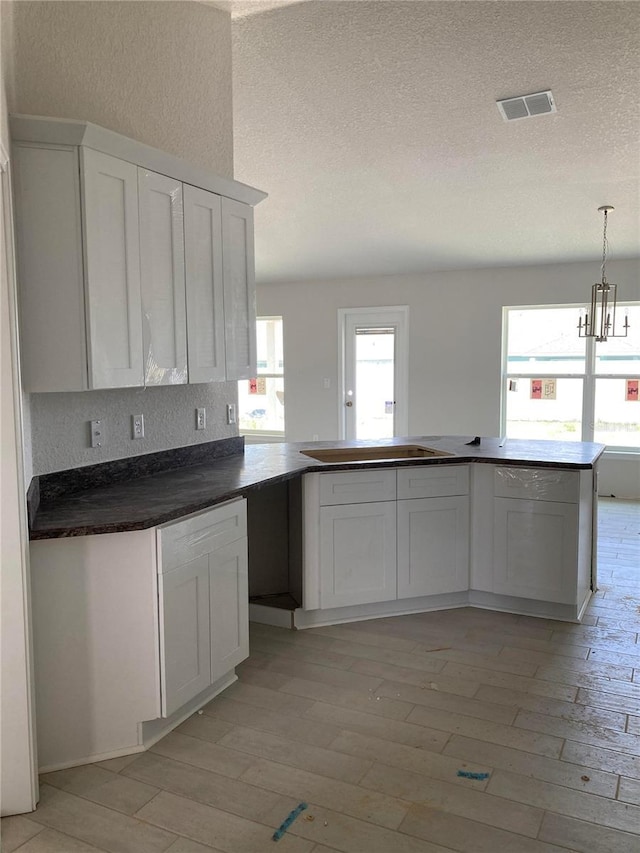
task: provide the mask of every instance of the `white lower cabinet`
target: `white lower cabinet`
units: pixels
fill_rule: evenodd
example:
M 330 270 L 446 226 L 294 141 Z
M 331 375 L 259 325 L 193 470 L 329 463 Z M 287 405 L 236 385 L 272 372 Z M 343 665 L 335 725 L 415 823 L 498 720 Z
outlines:
M 578 508 L 576 504 L 547 501 L 495 497 L 494 502 L 494 545 L 493 592 L 500 594 L 568 604 L 576 603 L 576 589 L 575 568 L 578 558 Z
M 168 716 L 233 669 L 249 655 L 248 629 L 248 560 L 246 539 L 240 539 L 228 546 L 197 558 L 162 576 L 159 587 L 162 610 L 160 623 L 162 707 L 163 716 Z
M 322 608 L 326 608 L 390 600 L 396 598 L 396 506 L 395 501 L 323 506 L 320 511 L 320 600 Z
M 467 590 L 469 583 L 469 500 L 467 496 L 399 500 L 397 506 L 397 536 L 398 540 L 397 591 L 398 598 L 432 595 Z
M 310 473 L 304 479 L 304 609 L 299 625 L 303 626 L 360 617 L 379 616 L 435 607 L 473 605 L 562 619 L 580 619 L 593 587 L 594 480 L 592 471 L 498 465 L 459 465 L 442 463 L 433 465 Z M 349 607 L 343 612 L 320 613 Z
M 211 682 L 214 682 L 232 670 L 249 656 L 248 601 L 248 559 L 247 538 L 236 541 L 214 553 L 210 572 L 210 618 Z
M 150 720 L 161 735 L 178 723 L 182 709 L 195 710 L 193 698 L 202 695 L 204 701 L 233 679 L 233 668 L 248 656 L 248 568 L 246 501 L 239 499 L 159 528 L 129 532 L 34 541 L 30 548 L 39 765 L 42 772 L 139 751 L 148 744 L 143 730 Z
M 203 555 L 164 575 L 160 578 L 159 593 L 162 609 L 160 623 L 160 651 L 162 699 L 163 716 L 168 716 L 206 688 L 211 682 L 209 555 Z
M 160 644 L 162 715 L 168 717 L 248 657 L 248 554 L 246 528 L 246 501 L 235 501 L 224 506 L 197 514 L 179 522 L 159 528 L 157 534 L 159 560 Z
M 434 466 L 358 470 L 307 475 L 305 493 L 305 609 L 326 609 L 461 591 L 469 587 L 469 466 Z

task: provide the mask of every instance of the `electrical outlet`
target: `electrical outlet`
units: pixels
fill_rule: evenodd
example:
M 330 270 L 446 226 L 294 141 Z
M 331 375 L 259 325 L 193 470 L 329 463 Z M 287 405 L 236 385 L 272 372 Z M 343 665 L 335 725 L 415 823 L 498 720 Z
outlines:
M 93 448 L 98 448 L 103 446 L 105 442 L 105 431 L 101 420 L 90 420 L 90 446 Z
M 231 404 L 227 404 L 226 408 L 227 418 L 227 424 L 235 424 L 237 419 L 236 410 L 236 404 L 232 403 Z
M 204 430 L 206 426 L 206 408 L 202 407 L 196 409 L 196 430 Z
M 144 422 L 144 417 L 143 413 L 138 415 L 132 415 L 132 439 L 140 439 L 144 438 L 145 433 Z

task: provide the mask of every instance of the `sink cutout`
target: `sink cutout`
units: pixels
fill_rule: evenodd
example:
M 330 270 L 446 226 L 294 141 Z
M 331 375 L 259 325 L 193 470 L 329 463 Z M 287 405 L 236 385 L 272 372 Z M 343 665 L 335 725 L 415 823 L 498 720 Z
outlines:
M 390 446 L 381 446 L 311 449 L 299 451 L 304 455 L 323 462 L 332 463 L 356 461 L 368 461 L 388 459 L 395 459 L 449 457 L 455 455 L 448 452 L 418 445 L 402 445 Z

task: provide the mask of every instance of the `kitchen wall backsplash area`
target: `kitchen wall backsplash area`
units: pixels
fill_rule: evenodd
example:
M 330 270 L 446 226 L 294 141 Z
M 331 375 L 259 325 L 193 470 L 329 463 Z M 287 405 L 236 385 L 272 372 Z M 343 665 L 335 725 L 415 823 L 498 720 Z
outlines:
M 10 112 L 88 120 L 185 159 L 224 177 L 233 178 L 231 23 L 229 12 L 201 3 L 164 3 L 161 15 L 155 3 L 3 3 L 3 61 L 11 70 L 8 98 Z M 76 393 L 24 394 L 25 485 L 34 475 L 238 435 L 236 426 L 227 426 L 225 403 L 237 401 L 235 382 L 214 384 Z M 106 438 L 101 448 L 89 447 L 89 420 L 102 418 Z M 131 439 L 131 415 L 145 414 L 145 439 Z M 206 429 L 195 431 L 195 408 L 206 406 Z M 189 56 L 185 57 L 184 44 L 190 44 Z M 118 51 L 118 61 L 114 63 L 114 44 Z
M 216 382 L 166 387 L 119 389 L 71 393 L 44 393 L 28 395 L 30 421 L 32 470 L 28 475 L 36 475 L 225 438 L 237 436 L 237 424 L 227 424 L 226 404 L 237 404 L 237 382 Z M 101 420 L 101 447 L 91 447 L 91 421 Z M 144 416 L 144 438 L 133 439 L 133 416 Z M 196 409 L 206 409 L 205 429 L 197 429 Z

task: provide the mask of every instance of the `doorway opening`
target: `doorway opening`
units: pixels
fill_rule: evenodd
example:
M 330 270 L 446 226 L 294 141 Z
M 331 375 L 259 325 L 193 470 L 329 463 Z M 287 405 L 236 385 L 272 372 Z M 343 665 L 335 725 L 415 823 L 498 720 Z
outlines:
M 339 402 L 339 433 L 342 440 L 387 438 L 408 434 L 408 306 L 338 309 L 339 335 L 339 371 L 341 386 Z

